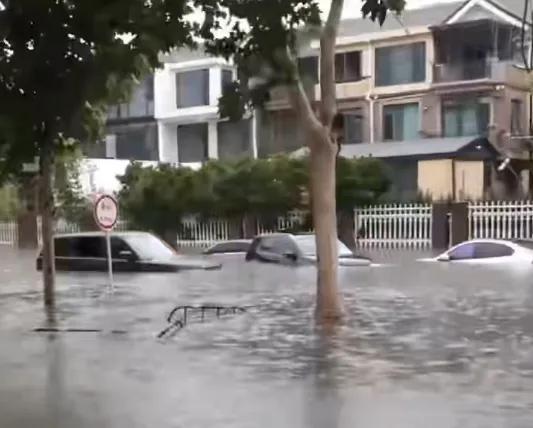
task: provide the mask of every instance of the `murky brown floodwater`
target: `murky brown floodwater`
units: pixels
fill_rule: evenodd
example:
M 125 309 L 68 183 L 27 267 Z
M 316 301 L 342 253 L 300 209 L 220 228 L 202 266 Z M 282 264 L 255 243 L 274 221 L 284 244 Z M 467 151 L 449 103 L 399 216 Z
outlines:
M 41 303 L 39 275 L 34 270 L 33 254 L 16 253 L 0 246 L 0 428 L 128 427 L 335 428 L 428 428 L 530 428 L 533 424 L 533 266 L 504 269 L 417 263 L 415 253 L 388 253 L 382 257 L 393 265 L 371 268 L 346 268 L 341 274 L 347 314 L 346 324 L 332 337 L 325 337 L 313 327 L 314 272 L 311 268 L 294 269 L 229 261 L 222 271 L 155 275 L 119 275 L 114 294 L 106 293 L 105 276 L 87 274 L 59 275 L 57 325 L 63 328 L 101 329 L 96 333 L 36 333 L 31 330 L 47 324 Z M 222 317 L 208 316 L 203 324 L 197 317 L 172 339 L 156 340 L 157 333 L 167 325 L 164 318 L 175 304 L 214 303 L 257 306 L 244 315 Z

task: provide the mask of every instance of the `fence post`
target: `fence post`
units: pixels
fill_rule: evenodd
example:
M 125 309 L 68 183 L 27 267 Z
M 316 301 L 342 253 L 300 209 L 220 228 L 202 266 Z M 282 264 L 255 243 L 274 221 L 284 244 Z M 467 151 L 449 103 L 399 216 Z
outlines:
M 449 222 L 448 218 L 449 210 L 449 205 L 446 203 L 435 203 L 432 205 L 431 234 L 432 240 L 431 244 L 433 249 L 447 249 L 449 246 Z
M 458 203 L 451 203 L 451 244 L 455 245 L 467 240 L 469 235 L 468 214 L 468 203 L 464 202 Z

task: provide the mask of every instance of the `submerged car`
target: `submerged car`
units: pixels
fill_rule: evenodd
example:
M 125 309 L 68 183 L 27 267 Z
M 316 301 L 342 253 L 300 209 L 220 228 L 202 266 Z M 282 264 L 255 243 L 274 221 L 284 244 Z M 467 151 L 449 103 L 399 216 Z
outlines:
M 118 232 L 111 235 L 111 249 L 113 269 L 118 272 L 174 272 L 184 270 L 198 269 L 202 270 L 217 269 L 221 267 L 221 263 L 215 263 L 199 258 L 180 255 L 172 248 L 155 236 L 146 232 Z M 105 234 L 101 232 L 92 232 L 58 235 L 54 236 L 55 259 L 56 269 L 60 271 L 107 271 L 108 266 Z M 42 270 L 42 253 L 37 259 L 37 269 Z
M 315 240 L 315 235 L 310 234 L 306 235 L 294 235 L 286 233 L 259 236 L 255 238 L 246 256 L 247 261 L 255 260 L 268 263 L 274 263 L 290 265 L 298 265 L 315 264 L 317 260 L 317 254 Z M 342 242 L 338 241 L 339 266 L 369 266 L 372 262 L 367 258 L 355 256 Z
M 220 242 L 210 247 L 203 252 L 204 255 L 229 255 L 244 256 L 248 251 L 253 241 L 249 239 L 237 239 L 235 240 L 231 240 Z
M 477 239 L 464 242 L 455 246 L 449 250 L 435 258 L 431 259 L 426 259 L 423 261 L 453 262 L 479 264 L 510 263 L 511 262 L 533 263 L 533 241 L 519 240 L 514 241 L 486 239 Z

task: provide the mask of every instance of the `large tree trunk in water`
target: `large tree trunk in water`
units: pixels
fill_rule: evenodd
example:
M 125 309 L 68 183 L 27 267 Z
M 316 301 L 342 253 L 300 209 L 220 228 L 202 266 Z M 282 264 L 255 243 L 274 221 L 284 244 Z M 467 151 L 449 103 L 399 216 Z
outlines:
M 53 177 L 54 162 L 53 141 L 44 141 L 41 152 L 41 194 L 42 242 L 42 247 L 44 298 L 45 305 L 49 307 L 53 306 L 55 302 L 55 260 L 53 234 L 54 232 L 54 214 Z
M 327 143 L 312 144 L 310 156 L 311 199 L 314 229 L 315 228 L 318 259 L 317 264 L 317 295 L 316 316 L 319 321 L 328 322 L 333 322 L 342 317 L 342 306 L 338 286 L 338 257 L 337 234 L 336 202 L 335 197 L 336 146 L 327 142 Z

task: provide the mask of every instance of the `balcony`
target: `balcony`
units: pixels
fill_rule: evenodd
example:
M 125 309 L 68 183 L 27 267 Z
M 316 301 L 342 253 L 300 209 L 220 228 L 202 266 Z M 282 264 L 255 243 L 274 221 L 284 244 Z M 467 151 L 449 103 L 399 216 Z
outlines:
M 462 62 L 457 63 L 437 64 L 434 65 L 434 83 L 445 83 L 463 81 L 482 79 L 491 77 L 491 65 L 489 61 L 483 60 L 478 61 Z
M 506 83 L 521 86 L 527 85 L 527 73 L 522 69 L 516 67 L 512 61 L 500 61 L 496 59 L 482 60 L 458 63 L 434 64 L 434 74 L 433 79 L 435 84 L 455 83 L 486 79 L 499 83 Z

